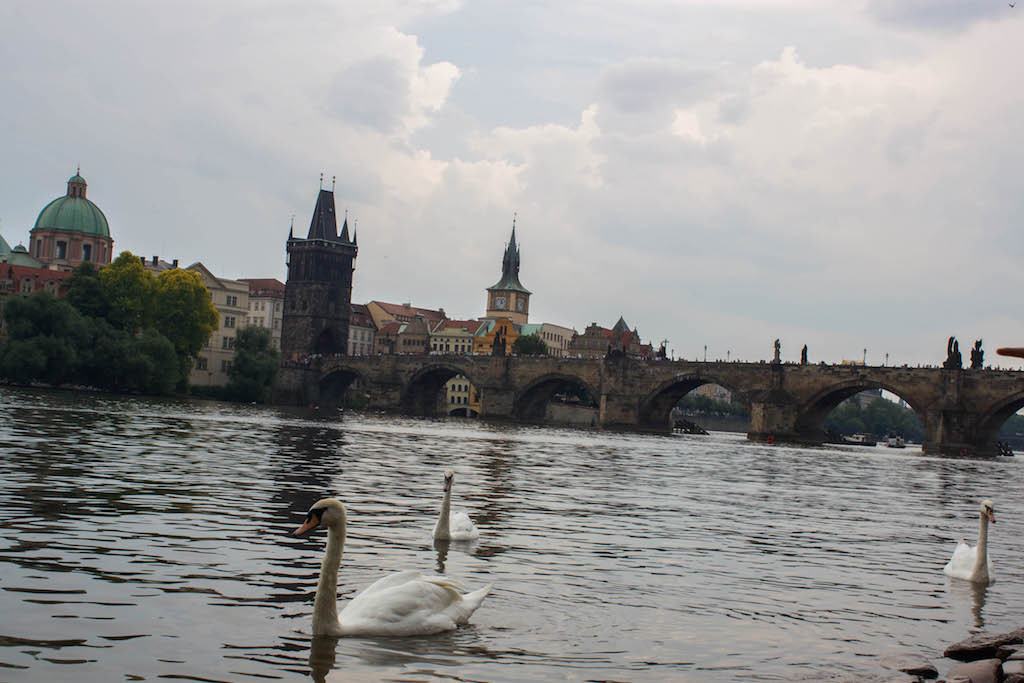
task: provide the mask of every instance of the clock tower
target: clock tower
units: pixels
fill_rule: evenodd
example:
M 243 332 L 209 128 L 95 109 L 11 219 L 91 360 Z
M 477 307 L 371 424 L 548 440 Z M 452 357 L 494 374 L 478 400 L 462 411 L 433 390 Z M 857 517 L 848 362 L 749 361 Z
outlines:
M 502 264 L 502 273 L 500 281 L 487 289 L 486 318 L 507 318 L 517 324 L 526 324 L 528 320 L 530 291 L 526 290 L 519 281 L 520 253 L 516 242 L 514 221 L 510 240 L 505 251 Z

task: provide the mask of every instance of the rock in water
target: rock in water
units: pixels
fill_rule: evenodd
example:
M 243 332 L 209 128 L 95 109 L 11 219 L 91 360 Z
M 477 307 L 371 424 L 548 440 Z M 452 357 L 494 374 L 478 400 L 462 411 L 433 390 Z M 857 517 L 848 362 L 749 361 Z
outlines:
M 912 652 L 892 652 L 881 656 L 878 661 L 881 666 L 888 669 L 899 671 L 914 676 L 918 676 L 928 679 L 937 678 L 938 672 L 935 666 L 923 656 Z
M 1024 643 L 1024 629 L 1017 629 L 1011 632 L 1000 634 L 976 634 L 966 639 L 947 647 L 944 652 L 945 657 L 962 661 L 969 661 L 996 656 L 1002 646 L 1014 644 Z

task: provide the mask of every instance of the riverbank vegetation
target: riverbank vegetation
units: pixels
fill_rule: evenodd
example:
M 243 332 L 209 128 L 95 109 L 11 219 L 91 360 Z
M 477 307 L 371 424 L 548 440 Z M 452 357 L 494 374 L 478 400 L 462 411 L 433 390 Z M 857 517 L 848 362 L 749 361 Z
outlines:
M 163 394 L 185 390 L 194 358 L 218 326 L 218 316 L 206 287 L 195 272 L 176 268 L 155 276 L 144 268 L 139 258 L 125 251 L 113 263 L 99 271 L 89 261 L 79 265 L 67 280 L 64 300 L 44 291 L 27 297 L 10 297 L 5 303 L 2 316 L 6 337 L 0 348 L 0 378 L 19 384 L 79 385 L 121 393 Z

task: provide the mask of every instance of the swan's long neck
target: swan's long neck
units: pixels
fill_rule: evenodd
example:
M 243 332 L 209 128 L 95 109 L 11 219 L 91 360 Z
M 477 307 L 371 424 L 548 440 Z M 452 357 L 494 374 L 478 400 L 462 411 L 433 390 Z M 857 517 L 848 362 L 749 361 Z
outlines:
M 988 576 L 987 553 L 988 518 L 984 511 L 980 515 L 978 542 L 976 552 L 975 565 L 972 572 L 973 576 L 980 578 Z
M 450 520 L 451 492 L 452 486 L 449 486 L 445 492 L 438 520 L 435 529 L 434 537 L 438 539 L 445 540 L 450 538 Z
M 314 635 L 333 634 L 339 627 L 337 604 L 337 587 L 338 575 L 346 534 L 345 522 L 336 527 L 329 527 L 326 548 L 315 597 L 312 626 Z

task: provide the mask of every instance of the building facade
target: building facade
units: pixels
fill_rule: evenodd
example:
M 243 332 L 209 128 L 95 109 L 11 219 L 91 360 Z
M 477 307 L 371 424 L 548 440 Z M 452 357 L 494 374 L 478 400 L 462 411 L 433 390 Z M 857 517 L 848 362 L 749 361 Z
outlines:
M 571 341 L 567 349 L 568 355 L 575 357 L 590 358 L 602 358 L 614 351 L 633 357 L 653 358 L 653 347 L 649 344 L 642 344 L 638 331 L 630 329 L 621 316 L 613 328 L 609 329 L 601 327 L 594 323 L 587 327 L 582 335 L 578 334 Z
M 548 345 L 548 356 L 565 357 L 569 355 L 569 346 L 577 332 L 573 329 L 548 323 L 542 323 L 538 333 L 541 339 Z
M 247 324 L 270 330 L 272 344 L 275 349 L 281 351 L 281 341 L 285 291 L 285 285 L 275 278 L 259 278 L 257 279 L 240 279 L 239 281 L 247 284 L 249 288 L 248 297 L 248 309 Z
M 368 303 L 366 308 L 375 326 L 379 329 L 388 322 L 408 323 L 419 317 L 426 319 L 432 326 L 444 320 L 446 316 L 443 307 L 438 310 L 414 307 L 409 303 L 395 304 L 375 300 Z
M 349 344 L 348 351 L 349 355 L 373 355 L 375 351 L 375 344 L 376 328 L 366 306 L 361 304 L 352 304 L 349 329 Z
M 436 324 L 432 330 L 430 338 L 430 353 L 435 354 L 448 354 L 469 355 L 473 353 L 475 332 L 483 325 L 482 321 L 468 320 L 463 321 L 446 319 Z
M 517 324 L 527 324 L 529 315 L 529 302 L 531 293 L 523 287 L 519 280 L 520 258 L 520 252 L 516 242 L 514 223 L 512 233 L 503 257 L 501 279 L 494 285 L 487 288 L 486 317 L 494 319 L 506 318 Z
M 468 417 L 475 417 L 479 416 L 480 403 L 478 391 L 465 376 L 460 374 L 447 381 L 445 387 L 445 408 L 448 415 L 456 415 Z
M 510 354 L 512 345 L 520 335 L 519 326 L 506 316 L 500 318 L 484 320 L 474 337 L 474 355 L 493 355 L 495 341 L 498 337 L 504 341 L 504 354 Z
M 53 200 L 43 208 L 30 232 L 30 255 L 52 268 L 69 271 L 84 261 L 90 261 L 101 267 L 112 261 L 113 243 L 106 217 L 96 204 L 86 198 L 87 184 L 84 178 L 77 173 L 68 180 L 66 195 Z
M 197 273 L 211 295 L 212 302 L 218 313 L 219 325 L 197 356 L 189 378 L 190 384 L 201 386 L 225 386 L 229 380 L 228 372 L 234 360 L 236 334 L 238 329 L 246 325 L 249 308 L 249 286 L 247 282 L 219 278 L 214 275 L 201 263 L 195 263 L 186 268 Z
M 287 272 L 281 342 L 282 357 L 287 360 L 297 360 L 311 354 L 329 355 L 347 353 L 353 276 L 358 249 L 355 234 L 350 240 L 346 218 L 339 236 L 337 229 L 333 191 L 320 189 L 307 238 L 295 238 L 290 230 L 286 246 L 287 258 Z

